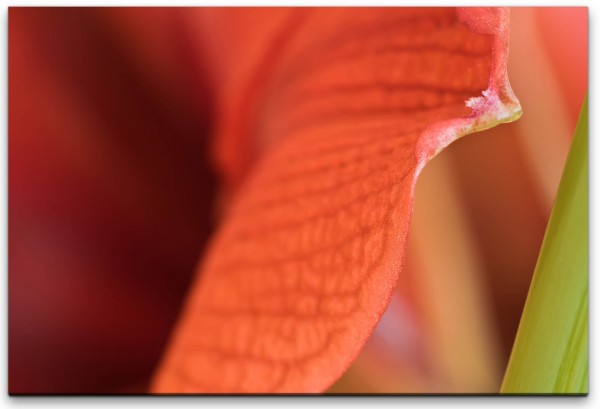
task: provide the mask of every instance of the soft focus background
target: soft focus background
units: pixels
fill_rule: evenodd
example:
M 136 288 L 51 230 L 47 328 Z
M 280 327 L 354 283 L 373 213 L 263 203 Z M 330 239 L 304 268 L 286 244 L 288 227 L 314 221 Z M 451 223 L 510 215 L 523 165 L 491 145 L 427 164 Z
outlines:
M 167 9 L 9 9 L 9 391 L 13 392 L 100 392 L 143 391 L 164 346 L 193 271 L 211 229 L 211 212 L 216 180 L 209 163 L 207 144 L 210 127 L 210 96 L 203 82 L 202 62 L 179 12 Z
M 218 226 L 219 208 L 226 205 L 210 155 L 211 130 L 214 125 L 214 97 L 193 13 L 185 9 L 10 8 L 9 15 L 9 391 L 13 393 L 111 393 L 144 392 L 168 338 L 195 267 L 214 228 Z M 519 121 L 457 141 L 424 169 L 417 190 L 407 265 L 389 309 L 358 360 L 330 391 L 335 392 L 496 392 L 499 388 L 576 120 L 587 86 L 587 10 L 583 8 L 514 8 L 512 14 L 509 76 L 525 112 Z

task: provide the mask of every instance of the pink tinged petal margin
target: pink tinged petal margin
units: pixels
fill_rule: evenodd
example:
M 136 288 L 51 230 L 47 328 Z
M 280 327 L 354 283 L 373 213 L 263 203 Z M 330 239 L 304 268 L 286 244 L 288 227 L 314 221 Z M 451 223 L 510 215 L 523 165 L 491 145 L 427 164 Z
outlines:
M 472 8 L 466 7 L 457 9 L 459 19 L 475 32 L 485 35 L 492 36 L 492 62 L 489 83 L 487 89 L 482 92 L 482 96 L 469 98 L 465 105 L 473 110 L 467 118 L 459 118 L 437 123 L 425 130 L 417 146 L 417 156 L 419 160 L 419 171 L 430 160 L 451 143 L 462 136 L 491 128 L 499 124 L 512 122 L 520 118 L 522 114 L 521 106 L 509 83 L 507 68 L 509 41 L 510 10 L 506 8 Z

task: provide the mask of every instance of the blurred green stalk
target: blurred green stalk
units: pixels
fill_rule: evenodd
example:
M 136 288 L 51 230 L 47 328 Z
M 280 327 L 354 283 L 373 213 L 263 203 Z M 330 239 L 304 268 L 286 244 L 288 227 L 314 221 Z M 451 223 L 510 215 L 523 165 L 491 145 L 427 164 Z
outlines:
M 583 104 L 572 145 L 567 160 L 533 277 L 504 380 L 501 389 L 501 394 L 553 394 L 587 394 L 588 390 L 588 109 L 586 96 Z

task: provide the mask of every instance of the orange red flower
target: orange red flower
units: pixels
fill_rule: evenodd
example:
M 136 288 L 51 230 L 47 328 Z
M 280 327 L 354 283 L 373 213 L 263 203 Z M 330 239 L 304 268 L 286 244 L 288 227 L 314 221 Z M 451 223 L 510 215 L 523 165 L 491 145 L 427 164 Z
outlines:
M 9 389 L 12 393 L 144 391 L 154 371 L 153 392 L 321 392 L 334 383 L 363 351 L 332 391 L 494 392 L 512 340 L 586 82 L 585 8 L 566 12 L 514 9 L 508 72 L 526 115 L 519 121 L 457 143 L 425 169 L 417 188 L 415 224 L 407 243 L 416 179 L 426 162 L 458 137 L 518 117 L 519 107 L 507 81 L 508 19 L 505 9 L 380 8 L 327 9 L 11 9 L 9 16 Z M 567 55 L 581 75 L 569 76 L 561 55 Z M 180 309 L 197 262 L 199 266 L 180 318 Z M 567 36 L 556 37 L 556 23 L 565 24 Z M 391 306 L 379 327 L 375 328 L 391 298 Z

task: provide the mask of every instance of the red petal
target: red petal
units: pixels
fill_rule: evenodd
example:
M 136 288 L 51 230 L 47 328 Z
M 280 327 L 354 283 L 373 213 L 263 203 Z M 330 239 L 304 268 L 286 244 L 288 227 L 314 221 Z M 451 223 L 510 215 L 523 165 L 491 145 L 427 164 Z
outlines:
M 218 138 L 228 135 L 233 140 L 259 141 L 254 155 L 261 157 L 249 174 L 199 270 L 199 276 L 154 385 L 155 392 L 321 392 L 337 379 L 355 358 L 385 310 L 403 264 L 416 177 L 425 164 L 449 143 L 468 133 L 516 119 L 521 111 L 506 78 L 508 12 L 504 9 L 379 9 L 323 9 L 307 11 L 302 19 L 289 19 L 264 55 L 270 75 L 254 81 L 243 98 L 230 98 L 247 103 L 225 108 Z M 237 23 L 238 37 L 234 46 L 219 43 L 213 47 L 234 56 L 244 45 L 243 33 L 263 24 L 260 12 L 256 12 L 246 28 Z M 222 90 L 241 86 L 244 78 L 223 79 Z M 219 11 L 222 30 L 233 25 L 225 24 L 227 12 Z M 230 143 L 230 157 L 244 158 L 245 152 L 236 152 Z M 225 38 L 216 31 L 212 39 Z

